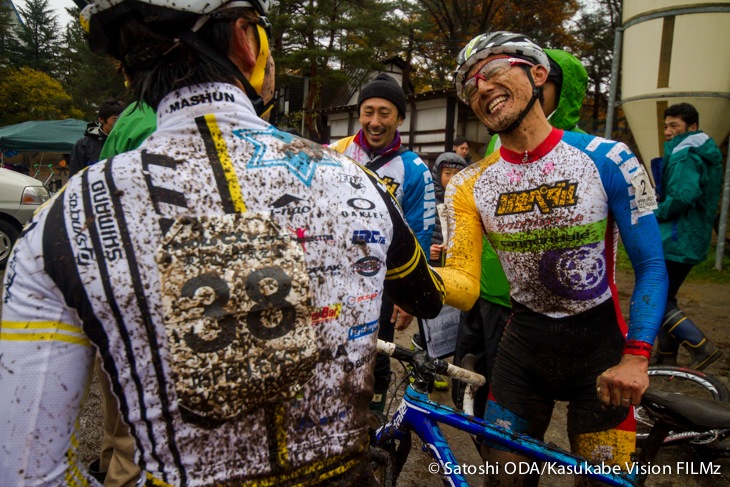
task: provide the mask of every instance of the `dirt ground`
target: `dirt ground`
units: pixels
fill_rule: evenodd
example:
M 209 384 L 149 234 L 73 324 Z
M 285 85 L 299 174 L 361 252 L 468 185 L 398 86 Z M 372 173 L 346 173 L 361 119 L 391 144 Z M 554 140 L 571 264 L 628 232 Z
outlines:
M 703 330 L 710 339 L 725 351 L 725 355 L 709 367 L 706 372 L 718 377 L 727 384 L 730 379 L 730 286 L 710 284 L 685 283 L 679 292 L 680 306 Z M 655 462 L 656 465 L 670 465 L 674 474 L 651 476 L 646 485 L 653 487 L 717 487 L 730 485 L 730 459 L 714 460 L 713 464 L 719 466 L 721 475 L 703 475 L 677 474 L 677 465 L 681 462 L 699 461 L 692 453 L 682 447 L 670 447 L 663 450 Z M 97 456 L 102 435 L 101 400 L 96 383 L 93 383 L 81 415 L 80 456 L 85 466 Z M 443 485 L 439 478 L 429 474 L 428 467 L 431 462 L 427 454 L 421 451 L 417 438 L 414 438 L 412 451 L 404 471 L 399 479 L 398 485 L 405 487 L 426 487 Z M 447 427 L 445 432 L 460 464 L 479 465 L 481 461 L 467 435 Z M 551 427 L 546 439 L 566 449 L 567 442 L 563 433 L 565 426 L 565 406 L 559 405 L 556 409 Z M 617 278 L 622 305 L 625 314 L 633 283 L 633 275 L 621 273 Z M 552 475 L 541 478 L 540 486 L 557 487 L 572 485 L 572 477 Z M 396 342 L 405 345 L 410 345 L 410 338 L 416 329 L 414 322 L 408 330 L 396 333 Z M 431 397 L 437 401 L 451 405 L 450 392 L 436 392 Z M 471 485 L 481 485 L 482 479 L 473 475 L 469 480 Z M 688 356 L 680 354 L 680 362 L 688 363 Z M 399 370 L 400 366 L 394 363 L 393 370 Z
M 678 296 L 680 307 L 705 333 L 714 343 L 725 351 L 724 355 L 704 371 L 719 378 L 727 385 L 730 380 L 730 286 L 712 284 L 684 283 Z M 672 475 L 651 475 L 645 485 L 652 487 L 725 487 L 730 485 L 730 459 L 714 460 L 713 464 L 719 467 L 720 475 L 695 475 L 680 473 L 678 465 L 687 462 L 696 462 L 695 471 L 699 471 L 699 460 L 695 454 L 680 446 L 663 448 L 653 465 L 670 465 Z M 443 485 L 440 479 L 428 473 L 428 468 L 431 461 L 429 454 L 420 451 L 419 440 L 414 436 L 411 454 L 398 483 L 401 487 L 435 487 Z M 460 431 L 444 426 L 445 434 L 459 464 L 478 465 L 482 463 L 469 437 Z M 554 443 L 565 449 L 569 448 L 565 432 L 566 418 L 566 404 L 558 403 L 551 424 L 546 436 L 546 441 Z M 628 317 L 628 305 L 633 285 L 633 274 L 622 273 L 616 276 L 623 314 Z M 565 487 L 573 485 L 573 477 L 566 475 L 546 475 L 541 478 L 540 485 L 550 487 Z M 408 347 L 415 324 L 404 332 L 396 332 L 396 342 Z M 433 392 L 432 400 L 452 405 L 450 392 Z M 689 355 L 682 349 L 679 358 L 680 365 L 689 364 Z M 470 485 L 482 485 L 482 478 L 476 475 L 468 477 Z M 400 367 L 394 364 L 393 371 Z

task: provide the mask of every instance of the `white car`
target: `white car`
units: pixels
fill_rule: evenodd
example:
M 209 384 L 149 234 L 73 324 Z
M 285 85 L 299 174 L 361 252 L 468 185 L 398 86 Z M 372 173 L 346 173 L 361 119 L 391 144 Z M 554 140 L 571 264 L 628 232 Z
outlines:
M 50 194 L 41 181 L 12 170 L 0 168 L 0 269 L 4 268 L 6 264 L 13 245 L 25 225 L 39 206 L 50 198 Z

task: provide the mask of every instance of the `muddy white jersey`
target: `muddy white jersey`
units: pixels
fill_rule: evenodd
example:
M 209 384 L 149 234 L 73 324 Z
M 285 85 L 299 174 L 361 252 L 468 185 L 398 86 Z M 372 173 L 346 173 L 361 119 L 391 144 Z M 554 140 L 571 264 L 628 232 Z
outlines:
M 614 300 L 618 310 L 618 296 L 614 282 L 616 247 L 619 232 L 636 271 L 636 283 L 632 303 L 627 346 L 633 352 L 645 354 L 650 350 L 663 312 L 666 295 L 666 281 L 657 224 L 652 211 L 655 204 L 654 193 L 644 168 L 624 144 L 596 137 L 553 129 L 550 135 L 535 150 L 525 154 L 517 154 L 504 148 L 453 177 L 446 192 L 450 239 L 446 268 L 439 270 L 447 285 L 447 302 L 467 308 L 460 290 L 476 286 L 478 291 L 480 264 L 473 256 L 481 248 L 481 237 L 484 232 L 496 250 L 510 284 L 512 299 L 538 314 L 556 318 L 572 316 L 585 312 L 610 299 Z
M 0 344 L 0 485 L 85 485 L 77 455 L 77 420 L 95 352 L 100 354 L 124 418 L 137 442 L 137 462 L 145 473 L 143 482 L 156 485 L 240 485 L 246 482 L 284 485 L 328 479 L 364 462 L 367 446 L 367 408 L 372 392 L 372 367 L 383 290 L 418 315 L 436 315 L 443 301 L 443 289 L 386 188 L 374 176 L 340 154 L 274 128 L 256 116 L 246 94 L 229 84 L 207 84 L 180 90 L 164 98 L 158 108 L 158 129 L 139 149 L 96 164 L 77 176 L 33 218 L 18 242 L 6 271 Z

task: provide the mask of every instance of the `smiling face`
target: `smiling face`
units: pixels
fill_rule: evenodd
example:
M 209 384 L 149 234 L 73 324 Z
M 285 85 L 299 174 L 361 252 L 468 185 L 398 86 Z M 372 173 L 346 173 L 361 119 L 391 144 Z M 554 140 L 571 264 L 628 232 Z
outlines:
M 479 77 L 469 99 L 471 108 L 485 126 L 495 132 L 501 132 L 512 124 L 520 115 L 521 111 L 525 108 L 532 98 L 532 87 L 524 69 L 521 64 L 514 64 L 504 69 L 490 70 L 487 65 L 492 61 L 503 62 L 505 55 L 492 55 L 472 67 L 467 76 L 467 81 L 479 73 L 486 73 L 485 77 Z M 541 65 L 529 67 L 536 86 L 541 86 L 547 78 L 547 70 Z
M 376 150 L 383 149 L 394 140 L 398 127 L 402 124 L 403 120 L 398 113 L 397 107 L 391 102 L 382 98 L 369 98 L 362 102 L 360 109 L 360 115 L 359 119 L 367 142 L 372 149 Z

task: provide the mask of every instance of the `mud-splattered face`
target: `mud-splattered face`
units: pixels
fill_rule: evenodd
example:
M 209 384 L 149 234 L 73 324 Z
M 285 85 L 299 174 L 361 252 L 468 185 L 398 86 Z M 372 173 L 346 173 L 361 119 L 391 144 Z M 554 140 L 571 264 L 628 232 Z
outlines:
M 488 128 L 496 132 L 502 131 L 518 118 L 520 113 L 528 104 L 532 96 L 532 87 L 523 67 L 518 64 L 514 64 L 491 75 L 478 79 L 475 85 L 475 89 L 470 97 L 470 106 L 482 123 Z M 467 79 L 470 80 L 488 64 L 492 61 L 505 59 L 503 55 L 493 55 L 474 65 L 468 74 Z M 533 78 L 537 78 L 534 72 L 545 68 L 537 66 L 533 66 L 529 68 L 533 73 Z

